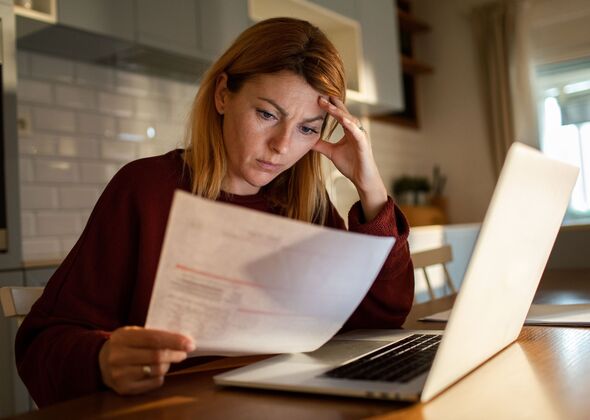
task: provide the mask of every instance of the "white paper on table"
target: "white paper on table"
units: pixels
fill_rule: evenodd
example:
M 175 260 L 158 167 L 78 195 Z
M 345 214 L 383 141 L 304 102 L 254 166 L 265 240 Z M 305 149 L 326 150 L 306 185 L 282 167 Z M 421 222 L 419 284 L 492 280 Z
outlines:
M 198 348 L 192 355 L 266 354 L 313 351 L 326 342 L 338 331 L 364 297 L 394 244 L 395 238 L 364 235 L 322 227 L 233 205 L 206 200 L 185 192 L 177 191 L 173 200 L 145 327 L 177 332 L 192 336 Z
M 532 304 L 525 320 L 524 325 L 542 325 L 565 326 L 590 326 L 590 304 Z M 447 322 L 452 310 L 447 310 L 419 319 L 422 321 Z

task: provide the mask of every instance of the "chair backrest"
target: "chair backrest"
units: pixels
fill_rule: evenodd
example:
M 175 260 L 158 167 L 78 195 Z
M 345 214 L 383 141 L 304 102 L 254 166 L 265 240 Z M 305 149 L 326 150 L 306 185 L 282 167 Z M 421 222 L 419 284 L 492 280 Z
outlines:
M 2 287 L 0 290 L 0 301 L 5 317 L 15 317 L 19 324 L 28 313 L 35 302 L 41 295 L 44 289 L 43 287 Z
M 444 264 L 448 262 L 452 261 L 452 249 L 450 245 L 444 245 L 439 247 L 425 250 L 417 252 L 412 252 L 411 256 L 414 267 L 416 269 L 438 264 Z
M 434 299 L 435 297 L 426 268 L 435 265 L 442 265 L 444 273 L 445 282 L 452 294 L 456 292 L 455 288 L 449 273 L 446 267 L 446 263 L 451 262 L 453 258 L 452 255 L 452 249 L 450 245 L 443 245 L 439 247 L 412 253 L 411 256 L 415 269 L 421 269 L 424 275 L 430 298 Z

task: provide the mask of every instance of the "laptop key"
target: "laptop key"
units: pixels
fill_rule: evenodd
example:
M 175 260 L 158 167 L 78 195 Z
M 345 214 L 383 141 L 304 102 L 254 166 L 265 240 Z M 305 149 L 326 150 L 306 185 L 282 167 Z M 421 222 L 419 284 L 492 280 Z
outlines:
M 398 341 L 324 373 L 324 376 L 345 379 L 370 380 L 394 382 L 408 382 L 417 376 L 427 371 L 432 364 L 439 343 L 442 336 L 436 335 L 414 334 L 402 340 Z

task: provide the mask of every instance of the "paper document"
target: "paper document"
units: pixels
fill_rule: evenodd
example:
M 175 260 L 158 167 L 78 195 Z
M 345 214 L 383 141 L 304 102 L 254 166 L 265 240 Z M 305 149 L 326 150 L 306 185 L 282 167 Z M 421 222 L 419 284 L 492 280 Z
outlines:
M 174 195 L 145 327 L 173 331 L 191 336 L 198 345 L 194 355 L 265 354 L 312 351 L 326 342 L 338 331 L 364 297 L 378 273 L 393 245 L 394 238 L 370 236 L 321 227 L 233 205 L 207 200 L 179 190 Z
M 541 325 L 564 326 L 590 326 L 590 304 L 572 304 L 568 305 L 558 304 L 532 304 L 524 323 L 526 325 Z M 444 322 L 448 321 L 451 310 L 447 310 L 419 319 L 422 321 L 435 321 Z

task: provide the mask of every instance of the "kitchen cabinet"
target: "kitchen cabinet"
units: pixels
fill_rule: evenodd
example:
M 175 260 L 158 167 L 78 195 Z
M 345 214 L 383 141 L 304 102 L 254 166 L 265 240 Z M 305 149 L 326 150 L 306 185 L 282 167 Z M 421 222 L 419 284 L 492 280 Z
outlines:
M 134 0 L 58 0 L 57 7 L 57 22 L 64 25 L 129 41 L 133 41 L 135 36 L 134 9 Z M 151 3 L 146 0 L 145 3 Z
M 57 10 L 57 23 L 63 25 L 114 38 L 160 49 L 168 52 L 191 56 L 197 55 L 201 44 L 200 39 L 198 0 L 59 0 Z
M 198 30 L 198 3 L 194 0 L 136 0 L 136 11 L 137 33 L 136 40 L 139 44 L 155 47 L 166 51 L 173 52 L 189 56 L 195 55 L 201 44 L 200 34 Z
M 214 1 L 206 0 L 197 0 L 199 11 L 199 15 L 198 26 L 201 30 L 201 43 L 200 47 L 203 52 L 207 53 L 213 58 L 220 56 L 239 34 L 253 23 L 248 12 L 248 0 L 218 0 Z
M 252 23 L 248 16 L 247 0 L 174 0 L 170 1 L 152 0 L 136 0 L 137 22 L 137 36 L 136 41 L 144 45 L 148 45 L 168 51 L 212 60 L 223 52 L 240 33 Z
M 352 19 L 357 19 L 358 13 L 357 0 L 312 0 L 310 1 L 326 8 L 344 16 L 346 16 Z
M 152 48 L 169 53 L 194 58 L 209 58 L 211 54 L 203 53 L 203 29 L 201 13 L 201 4 L 216 3 L 197 0 L 57 0 L 57 11 L 54 17 L 38 12 L 31 14 L 22 12 L 22 8 L 18 8 L 19 14 L 29 19 L 19 18 L 19 38 L 46 29 L 49 22 L 54 23 L 60 28 L 72 28 L 86 32 L 85 38 L 88 42 L 92 41 L 94 48 L 119 53 L 133 45 Z M 80 38 L 83 34 L 63 31 L 61 36 Z M 63 55 L 59 48 L 49 47 L 47 53 Z M 215 21 L 207 21 L 207 28 L 216 28 L 220 31 Z M 55 39 L 56 31 L 44 33 L 49 34 L 49 39 Z M 233 0 L 238 3 L 243 3 L 247 0 Z M 32 49 L 40 51 L 36 44 Z M 91 39 L 88 35 L 96 36 Z M 101 35 L 103 39 L 96 37 Z
M 57 23 L 100 34 L 191 57 L 211 58 L 220 54 L 238 34 L 251 24 L 248 14 L 247 0 L 119 0 L 59 0 Z
M 402 74 L 400 58 L 395 48 L 390 46 L 397 46 L 399 41 L 397 20 L 394 5 L 391 0 L 373 0 L 369 2 L 361 0 L 356 0 L 358 11 L 358 17 L 362 30 L 363 64 L 362 88 L 369 98 L 370 108 L 370 114 L 380 113 L 386 110 L 391 111 L 403 108 L 404 102 L 402 90 Z

